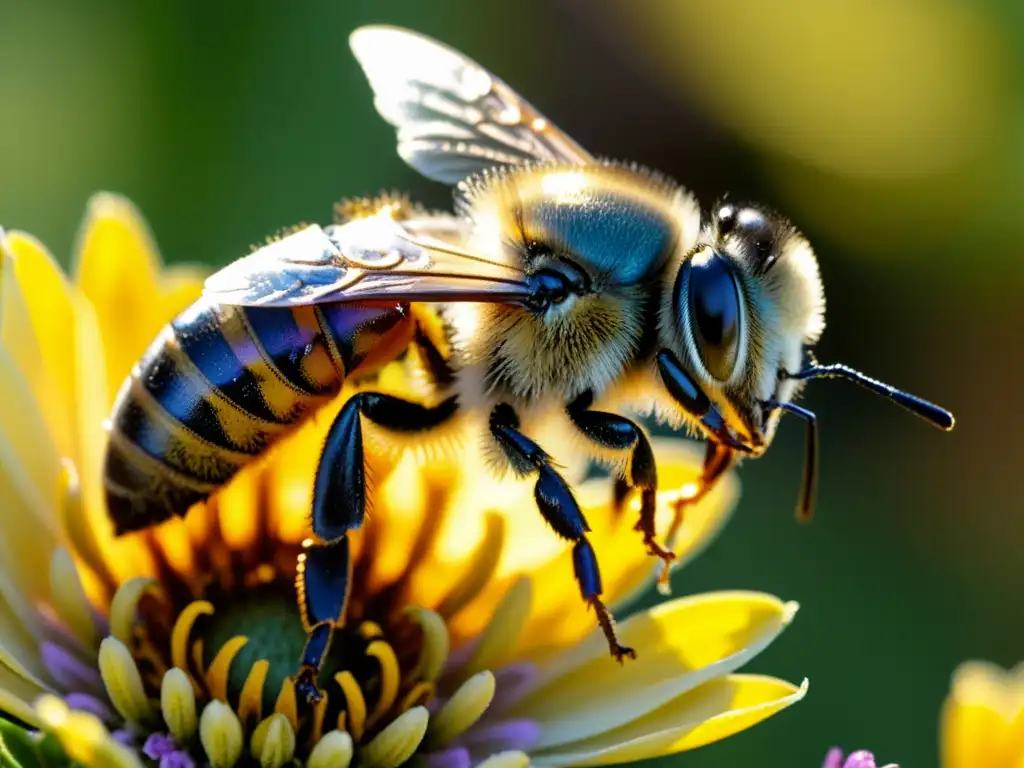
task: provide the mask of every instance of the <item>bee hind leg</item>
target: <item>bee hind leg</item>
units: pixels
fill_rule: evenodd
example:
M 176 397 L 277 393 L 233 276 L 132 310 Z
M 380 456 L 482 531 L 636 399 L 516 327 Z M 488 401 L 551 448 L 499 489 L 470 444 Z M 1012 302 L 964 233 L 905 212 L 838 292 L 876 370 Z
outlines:
M 537 475 L 534 493 L 540 512 L 558 536 L 573 543 L 573 560 L 574 572 L 583 600 L 594 609 L 599 624 L 607 640 L 612 656 L 621 663 L 625 657 L 635 658 L 635 650 L 619 643 L 613 617 L 601 599 L 603 589 L 596 554 L 586 535 L 590 529 L 568 484 L 552 466 L 551 457 L 538 445 L 519 430 L 519 418 L 512 407 L 506 404 L 500 404 L 492 410 L 490 417 L 490 431 L 514 471 L 520 476 Z
M 299 558 L 296 581 L 300 613 L 307 635 L 296 680 L 296 691 L 301 702 L 311 703 L 319 701 L 323 697 L 317 685 L 317 678 L 337 627 L 343 624 L 348 595 L 351 567 L 348 536 L 343 536 L 333 541 L 318 541 L 308 544 Z
M 667 572 L 667 565 L 675 557 L 670 546 L 666 549 L 657 543 L 655 520 L 658 481 L 655 458 L 649 441 L 642 429 L 629 419 L 616 414 L 591 410 L 593 394 L 586 391 L 567 406 L 567 413 L 574 424 L 585 437 L 604 448 L 614 451 L 629 451 L 629 459 L 623 475 L 616 480 L 614 500 L 617 508 L 621 509 L 627 499 L 635 489 L 640 491 L 640 515 L 634 530 L 641 532 L 649 554 L 662 560 Z
M 350 398 L 335 418 L 330 428 L 319 460 L 314 487 L 312 527 L 317 539 L 301 553 L 297 575 L 297 589 L 301 615 L 308 634 L 296 683 L 297 692 L 302 700 L 312 703 L 321 699 L 316 680 L 336 628 L 344 623 L 350 572 L 348 531 L 359 528 L 364 520 L 368 498 L 366 485 L 361 418 L 366 418 L 384 428 L 408 433 L 426 431 L 445 422 L 458 411 L 454 396 L 433 407 L 374 392 L 361 392 Z

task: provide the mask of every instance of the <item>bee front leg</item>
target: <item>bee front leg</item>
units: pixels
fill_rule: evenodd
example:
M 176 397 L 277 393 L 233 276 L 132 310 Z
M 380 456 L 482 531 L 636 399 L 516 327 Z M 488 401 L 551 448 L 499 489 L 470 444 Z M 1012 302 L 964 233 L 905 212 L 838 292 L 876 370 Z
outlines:
M 390 430 L 409 433 L 429 431 L 456 415 L 458 409 L 455 396 L 431 407 L 379 393 L 361 392 L 350 398 L 335 418 L 330 428 L 319 460 L 314 487 L 312 527 L 317 539 L 301 554 L 297 574 L 297 588 L 300 611 L 308 636 L 301 660 L 296 685 L 298 694 L 306 702 L 316 702 L 322 697 L 316 682 L 336 628 L 344 623 L 350 572 L 348 531 L 359 528 L 364 520 L 368 498 L 366 485 L 361 417 Z
M 678 497 L 672 500 L 673 518 L 669 526 L 666 537 L 666 544 L 670 550 L 674 547 L 685 517 L 685 508 L 700 501 L 713 489 L 717 482 L 736 461 L 736 451 L 715 441 L 708 441 L 700 479 L 678 490 Z M 657 587 L 659 592 L 665 596 L 671 593 L 669 568 L 667 562 L 659 568 Z
M 490 417 L 490 431 L 515 473 L 524 477 L 533 474 L 537 476 L 534 493 L 539 510 L 557 535 L 573 544 L 573 562 L 575 575 L 583 600 L 595 610 L 598 622 L 607 640 L 612 657 L 621 662 L 625 657 L 635 658 L 635 650 L 619 643 L 612 615 L 601 599 L 603 589 L 596 554 L 585 534 L 590 529 L 568 484 L 552 466 L 551 457 L 538 445 L 520 431 L 518 416 L 510 405 L 502 403 L 493 408 Z
M 655 458 L 649 440 L 641 428 L 629 419 L 615 414 L 591 410 L 593 395 L 588 391 L 579 396 L 567 406 L 567 412 L 576 427 L 589 439 L 603 448 L 617 452 L 629 451 L 629 458 L 623 474 L 616 484 L 615 501 L 620 507 L 634 490 L 640 490 L 640 515 L 634 530 L 642 532 L 644 542 L 650 554 L 661 559 L 666 566 L 675 557 L 671 550 L 663 548 L 657 543 L 655 521 L 657 488 L 658 484 Z

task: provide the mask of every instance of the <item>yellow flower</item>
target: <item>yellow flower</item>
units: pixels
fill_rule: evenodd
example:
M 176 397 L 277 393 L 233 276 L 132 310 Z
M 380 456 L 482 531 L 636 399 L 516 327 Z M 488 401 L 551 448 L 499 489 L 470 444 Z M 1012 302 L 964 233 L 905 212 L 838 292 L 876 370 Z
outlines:
M 950 692 L 942 709 L 940 730 L 941 765 L 945 768 L 1020 768 L 1024 765 L 1024 665 L 1008 671 L 988 662 L 970 661 L 961 665 L 954 673 Z
M 639 658 L 621 667 L 613 662 L 573 581 L 571 553 L 546 530 L 525 482 L 492 480 L 476 451 L 457 448 L 424 460 L 377 449 L 369 459 L 379 484 L 372 517 L 353 538 L 353 577 L 349 609 L 320 680 L 326 698 L 308 707 L 297 698 L 292 678 L 305 637 L 295 600 L 296 559 L 304 547 L 314 466 L 331 415 L 352 392 L 348 391 L 184 519 L 115 540 L 100 492 L 105 418 L 117 385 L 158 329 L 198 294 L 201 282 L 193 270 L 163 271 L 147 230 L 130 203 L 103 194 L 92 201 L 79 245 L 77 279 L 71 284 L 38 242 L 18 232 L 0 238 L 0 709 L 29 728 L 28 733 L 0 725 L 0 757 L 27 750 L 89 765 L 231 766 L 247 758 L 266 766 L 397 766 L 417 754 L 439 768 L 617 763 L 694 748 L 747 728 L 801 698 L 806 689 L 772 678 L 734 673 L 787 627 L 796 607 L 764 594 L 726 591 L 675 600 L 628 618 L 618 629 Z M 610 482 L 594 479 L 579 485 L 611 606 L 620 605 L 650 585 L 654 570 L 629 516 L 613 512 Z M 732 476 L 689 512 L 677 546 L 680 564 L 693 557 L 722 528 L 739 492 Z M 700 458 L 678 441 L 655 441 L 660 477 L 667 488 L 696 480 Z M 414 386 L 398 364 L 386 367 L 375 387 L 408 393 Z M 658 509 L 662 526 L 670 515 L 666 497 Z

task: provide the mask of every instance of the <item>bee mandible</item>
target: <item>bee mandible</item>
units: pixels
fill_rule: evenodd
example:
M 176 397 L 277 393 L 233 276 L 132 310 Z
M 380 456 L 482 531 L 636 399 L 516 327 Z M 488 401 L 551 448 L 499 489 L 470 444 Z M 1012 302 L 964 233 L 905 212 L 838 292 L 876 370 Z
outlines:
M 353 33 L 350 44 L 372 87 L 378 112 L 397 129 L 399 155 L 423 176 L 455 186 L 455 213 L 430 213 L 393 198 L 344 206 L 336 224 L 301 228 L 237 261 L 208 279 L 202 299 L 165 327 L 126 380 L 115 402 L 104 475 L 108 506 L 118 534 L 150 526 L 203 500 L 354 377 L 365 377 L 414 345 L 428 366 L 435 397 L 422 403 L 362 390 L 346 402 L 330 425 L 314 478 L 312 529 L 315 536 L 297 576 L 300 611 L 308 636 L 296 679 L 300 696 L 315 701 L 320 668 L 345 609 L 350 575 L 348 532 L 362 525 L 370 493 L 364 470 L 363 423 L 370 422 L 398 439 L 422 439 L 463 414 L 480 414 L 487 449 L 500 467 L 534 481 L 536 505 L 554 532 L 571 544 L 576 582 L 618 660 L 634 654 L 617 639 L 613 618 L 602 601 L 601 577 L 584 516 L 553 458 L 531 435 L 534 424 L 564 418 L 596 458 L 610 464 L 616 476 L 615 503 L 638 498 L 638 530 L 649 551 L 667 565 L 684 507 L 705 495 L 728 468 L 769 448 L 783 412 L 806 421 L 807 447 L 798 515 L 811 517 L 816 483 L 817 432 L 815 414 L 792 402 L 808 379 L 840 377 L 864 386 L 946 430 L 954 424 L 950 413 L 842 365 L 818 365 L 809 354 L 824 327 L 824 297 L 817 262 L 809 243 L 788 221 L 758 205 L 720 204 L 704 222 L 695 198 L 676 182 L 634 165 L 597 160 L 497 78 L 459 53 L 416 33 L 389 27 L 365 27 Z M 668 549 L 658 543 L 655 529 L 657 471 L 649 439 L 639 424 L 615 411 L 627 407 L 705 437 L 708 448 L 699 482 L 678 498 Z M 431 333 L 424 320 L 427 305 L 437 305 L 446 336 Z

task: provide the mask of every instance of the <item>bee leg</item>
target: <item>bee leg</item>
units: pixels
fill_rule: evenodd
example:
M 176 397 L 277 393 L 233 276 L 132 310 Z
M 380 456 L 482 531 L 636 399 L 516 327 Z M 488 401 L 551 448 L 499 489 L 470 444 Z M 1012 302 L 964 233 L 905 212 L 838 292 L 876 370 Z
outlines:
M 365 516 L 367 497 L 360 416 L 388 429 L 406 432 L 426 431 L 444 422 L 458 411 L 454 396 L 432 408 L 380 393 L 360 392 L 348 400 L 331 425 L 319 461 L 314 487 L 312 528 L 319 541 L 310 545 L 300 557 L 297 580 L 300 610 L 308 635 L 296 683 L 297 693 L 306 703 L 319 701 L 321 694 L 315 683 L 336 627 L 343 623 L 347 599 L 350 568 L 347 531 L 360 527 Z
M 348 537 L 344 535 L 333 541 L 318 541 L 308 544 L 299 558 L 296 581 L 300 613 L 307 636 L 296 681 L 296 692 L 300 701 L 306 703 L 316 703 L 323 697 L 316 682 L 335 629 L 343 624 L 351 571 Z
M 534 495 L 539 508 L 546 521 L 560 537 L 573 543 L 573 563 L 575 575 L 583 600 L 595 610 L 598 622 L 607 640 L 612 656 L 621 663 L 625 657 L 635 658 L 635 650 L 619 643 L 613 617 L 601 599 L 603 589 L 596 554 L 585 534 L 590 529 L 568 484 L 552 466 L 551 457 L 538 445 L 519 430 L 519 419 L 512 407 L 506 404 L 500 404 L 492 410 L 490 417 L 490 431 L 516 474 L 523 476 L 537 474 Z
M 385 394 L 370 392 L 360 392 L 349 399 L 336 417 L 329 430 L 319 462 L 314 487 L 313 510 L 313 529 L 323 540 L 332 541 L 362 524 L 365 515 L 367 500 L 361 417 L 391 431 L 409 433 L 429 431 L 453 417 L 459 411 L 456 397 L 452 396 L 435 406 L 430 407 Z
M 685 508 L 700 501 L 713 489 L 717 482 L 734 463 L 736 458 L 736 452 L 730 448 L 714 441 L 708 441 L 700 479 L 678 490 L 676 498 L 672 500 L 673 518 L 667 531 L 666 544 L 670 549 L 674 547 L 685 517 Z M 670 594 L 670 573 L 667 563 L 661 566 L 659 570 L 657 586 L 659 592 L 665 595 Z
M 634 422 L 616 414 L 590 410 L 594 396 L 588 391 L 579 396 L 567 406 L 567 413 L 577 428 L 589 439 L 602 447 L 616 452 L 629 451 L 629 460 L 620 484 L 616 484 L 615 503 L 621 505 L 633 490 L 639 490 L 641 495 L 640 517 L 634 529 L 643 533 L 644 542 L 650 554 L 659 558 L 666 564 L 675 558 L 674 554 L 657 543 L 655 521 L 657 485 L 657 471 L 653 451 L 646 435 Z

